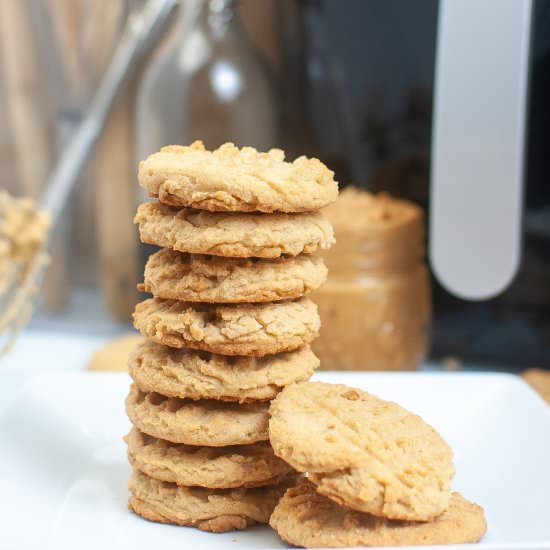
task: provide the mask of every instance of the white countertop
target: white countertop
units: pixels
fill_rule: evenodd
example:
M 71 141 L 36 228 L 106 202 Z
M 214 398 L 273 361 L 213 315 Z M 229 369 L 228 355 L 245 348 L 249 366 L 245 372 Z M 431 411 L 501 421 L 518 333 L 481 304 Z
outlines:
M 14 348 L 6 355 L 0 358 L 0 413 L 21 387 L 35 375 L 70 370 L 84 370 L 88 363 L 93 352 L 102 344 L 108 340 L 128 332 L 130 326 L 122 325 L 102 326 L 106 329 L 102 331 L 92 330 L 88 333 L 76 330 L 68 330 L 66 323 L 57 328 L 47 330 L 35 327 L 27 328 L 19 337 Z M 422 365 L 421 370 L 447 370 L 440 363 L 428 363 Z
M 74 333 L 34 330 L 30 329 L 24 331 L 19 337 L 13 349 L 6 355 L 0 358 L 0 412 L 23 385 L 35 375 L 50 372 L 85 369 L 91 355 L 101 344 L 107 340 L 108 336 L 88 335 Z

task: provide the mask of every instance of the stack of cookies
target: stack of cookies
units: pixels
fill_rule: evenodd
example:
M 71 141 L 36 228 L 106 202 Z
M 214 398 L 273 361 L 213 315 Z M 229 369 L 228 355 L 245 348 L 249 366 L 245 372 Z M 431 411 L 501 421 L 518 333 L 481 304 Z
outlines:
M 309 473 L 308 479 L 289 489 L 276 507 L 270 519 L 270 524 L 284 540 L 299 546 L 313 547 L 384 546 L 443 544 L 458 544 L 478 541 L 485 534 L 486 522 L 483 509 L 450 489 L 454 471 L 452 451 L 437 431 L 419 417 L 395 403 L 386 402 L 371 394 L 352 387 L 316 382 L 300 382 L 284 389 L 271 404 L 269 430 L 270 440 L 276 454 L 300 472 Z
M 285 386 L 308 379 L 320 363 L 308 345 L 318 334 L 320 323 L 315 304 L 304 295 L 323 284 L 327 271 L 322 261 L 311 254 L 334 243 L 332 227 L 316 210 L 336 200 L 338 189 L 332 173 L 319 160 L 302 157 L 289 164 L 279 149 L 263 153 L 226 144 L 211 153 L 199 141 L 189 146 L 168 146 L 139 164 L 139 182 L 158 201 L 140 205 L 135 219 L 143 242 L 163 247 L 148 259 L 142 289 L 154 296 L 137 305 L 133 322 L 147 341 L 139 345 L 128 363 L 133 382 L 125 407 L 134 427 L 127 438 L 129 459 L 134 469 L 130 482 L 130 509 L 149 520 L 193 526 L 215 532 L 242 529 L 255 522 L 267 523 L 277 502 L 294 479 L 292 467 L 275 455 L 268 439 L 268 405 Z

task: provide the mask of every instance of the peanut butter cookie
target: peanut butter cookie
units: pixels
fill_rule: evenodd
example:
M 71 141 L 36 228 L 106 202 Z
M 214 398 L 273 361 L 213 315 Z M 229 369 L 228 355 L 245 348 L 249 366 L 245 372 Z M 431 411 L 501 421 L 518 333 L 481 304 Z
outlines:
M 331 225 L 318 212 L 293 214 L 256 214 L 209 212 L 185 208 L 180 209 L 160 203 L 144 203 L 139 206 L 134 222 L 139 225 L 140 237 L 143 242 L 184 252 L 232 257 L 243 257 L 278 258 L 282 255 L 296 256 L 302 253 L 312 253 L 322 249 L 327 249 L 335 242 Z
M 338 184 L 333 178 L 335 174 L 316 158 L 299 157 L 293 163 L 286 162 L 283 150 L 273 149 L 264 154 L 249 146 L 241 149 L 228 142 L 212 152 L 206 150 L 201 141 L 196 141 L 189 146 L 168 145 L 139 163 L 139 182 L 152 197 L 158 197 L 164 203 L 214 211 L 265 212 L 299 212 L 316 210 L 335 201 L 338 195 Z
M 138 344 L 145 341 L 142 336 L 134 332 L 111 340 L 100 346 L 93 354 L 87 366 L 88 370 L 107 371 L 127 371 L 129 357 Z
M 432 522 L 415 522 L 390 520 L 359 512 L 337 504 L 316 492 L 315 487 L 306 481 L 288 490 L 276 507 L 270 519 L 270 524 L 278 533 L 282 539 L 296 546 L 313 547 L 398 546 L 459 544 L 477 542 L 485 534 L 486 524 L 483 508 L 465 499 L 458 493 L 452 493 L 448 509 Z
M 327 270 L 322 259 L 309 255 L 301 255 L 294 257 L 282 257 L 276 260 L 266 259 L 245 259 L 182 253 L 167 249 L 163 249 L 150 256 L 145 267 L 144 281 L 139 290 L 152 293 L 155 297 L 196 302 L 230 303 L 251 302 L 268 302 L 298 298 L 320 287 L 326 280 Z
M 345 386 L 316 382 L 302 382 L 284 388 L 271 404 L 269 434 L 275 453 L 300 472 L 308 472 L 318 491 L 339 503 L 360 511 L 387 518 L 429 522 L 448 509 L 451 494 L 450 483 L 454 473 L 451 449 L 437 432 L 420 418 L 394 403 L 384 401 L 364 391 Z
M 261 357 L 227 356 L 212 354 L 208 352 L 185 349 L 179 350 L 159 345 L 152 342 L 144 342 L 132 353 L 128 366 L 130 374 L 140 388 L 145 391 L 154 391 L 166 396 L 195 399 L 211 399 L 244 402 L 273 399 L 285 385 L 308 379 L 319 365 L 319 360 L 307 345 L 294 351 Z
M 131 495 L 128 508 L 146 519 L 157 522 L 196 527 L 204 531 L 221 532 L 243 529 L 255 523 L 267 523 L 272 512 L 279 499 L 288 487 L 286 483 L 265 487 L 246 489 L 211 489 L 199 487 L 185 487 L 174 484 L 156 480 L 138 471 L 134 471 L 128 484 Z
M 260 402 L 241 404 L 210 400 L 195 401 L 166 397 L 154 392 L 147 393 L 140 390 L 134 383 L 126 400 L 126 411 L 131 421 L 140 431 L 152 436 L 175 443 L 218 447 L 230 445 L 242 445 L 268 440 L 268 403 Z
M 134 325 L 144 336 L 153 341 L 170 347 L 198 349 L 224 355 L 243 355 L 260 356 L 293 350 L 308 344 L 318 335 L 320 321 L 315 304 L 307 298 L 273 303 L 221 305 L 186 302 L 153 298 L 137 304 L 134 314 Z
M 292 471 L 290 466 L 274 455 L 273 450 L 267 442 L 236 446 L 220 447 L 205 447 L 176 444 L 146 435 L 134 427 L 126 438 L 128 446 L 128 458 L 133 467 L 153 478 L 186 486 L 198 486 L 210 488 L 230 488 L 263 486 L 275 484 Z

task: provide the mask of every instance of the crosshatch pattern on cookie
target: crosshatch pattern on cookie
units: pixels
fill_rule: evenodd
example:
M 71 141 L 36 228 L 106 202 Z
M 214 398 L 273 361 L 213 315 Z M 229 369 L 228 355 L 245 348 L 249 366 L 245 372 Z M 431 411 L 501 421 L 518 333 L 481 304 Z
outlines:
M 145 391 L 154 391 L 166 396 L 195 399 L 214 399 L 228 401 L 249 402 L 259 400 L 263 401 L 273 399 L 283 387 L 292 383 L 308 379 L 319 365 L 319 360 L 307 345 L 293 351 L 260 357 L 244 356 L 227 356 L 189 349 L 176 349 L 145 341 L 134 350 L 128 363 L 128 369 L 131 376 L 140 388 Z
M 270 524 L 278 533 L 282 539 L 294 545 L 309 547 L 405 546 L 473 543 L 481 539 L 485 533 L 487 527 L 483 509 L 479 506 L 465 499 L 458 493 L 453 493 L 447 510 L 432 522 L 417 522 L 390 520 L 355 511 L 345 506 L 340 506 L 317 492 L 312 484 L 305 482 L 287 491 L 276 507 L 270 519 Z
M 364 391 L 342 385 L 317 382 L 303 382 L 286 387 L 271 404 L 269 434 L 275 453 L 299 471 L 308 472 L 318 491 L 339 503 L 360 511 L 387 518 L 423 521 L 432 520 L 447 509 L 451 495 L 450 484 L 454 471 L 452 451 L 440 435 L 419 417 L 394 403 L 384 401 Z
M 156 522 L 177 524 L 184 526 L 194 526 L 204 531 L 221 532 L 243 529 L 255 523 L 267 523 L 272 512 L 279 499 L 289 486 L 290 481 L 267 487 L 230 489 L 210 489 L 199 487 L 185 487 L 170 483 L 156 480 L 139 471 L 134 471 L 129 481 L 131 496 L 129 502 L 130 509 L 145 518 Z
M 205 400 L 195 401 L 186 399 L 170 398 L 154 392 L 142 392 L 134 383 L 126 400 L 126 411 L 132 423 L 141 431 L 149 435 L 175 443 L 220 447 L 228 445 L 241 445 L 268 440 L 268 402 L 254 402 L 245 404 L 231 403 L 213 400 Z
M 139 206 L 134 221 L 139 227 L 140 237 L 143 242 L 173 249 L 182 252 L 244 258 L 254 257 L 265 258 L 278 258 L 283 255 L 296 256 L 303 253 L 310 254 L 320 250 L 327 250 L 335 241 L 332 227 L 319 212 L 292 214 L 253 214 L 209 212 L 184 208 L 180 209 L 159 203 L 144 203 Z
M 163 203 L 215 211 L 303 212 L 317 210 L 335 201 L 338 195 L 338 184 L 334 179 L 334 173 L 317 159 L 302 156 L 291 162 L 286 162 L 284 151 L 274 148 L 264 154 L 249 146 L 241 149 L 228 142 L 212 152 L 206 150 L 201 141 L 196 141 L 189 146 L 172 145 L 164 147 L 140 163 L 138 177 L 140 185 L 145 188 L 152 197 L 158 197 Z
M 295 257 L 284 256 L 277 259 L 244 258 L 226 258 L 219 256 L 181 253 L 165 248 L 151 255 L 145 267 L 144 283 L 138 287 L 140 291 L 148 292 L 159 298 L 172 299 L 196 302 L 230 303 L 249 302 L 268 302 L 298 298 L 320 287 L 326 281 L 327 269 L 322 259 L 311 255 L 302 254 Z
M 242 355 L 261 356 L 294 350 L 308 344 L 319 335 L 320 321 L 316 305 L 306 297 L 298 300 L 261 304 L 242 304 L 220 305 L 186 302 L 154 298 L 143 301 L 136 306 L 134 314 L 134 325 L 144 336 L 157 343 L 176 348 L 187 348 L 198 349 L 224 355 Z
M 128 458 L 133 467 L 153 478 L 186 486 L 198 486 L 210 488 L 230 488 L 274 485 L 292 471 L 291 467 L 275 455 L 269 443 L 263 442 L 247 445 L 220 447 L 193 446 L 173 443 L 142 433 L 134 426 L 126 438 L 128 446 Z

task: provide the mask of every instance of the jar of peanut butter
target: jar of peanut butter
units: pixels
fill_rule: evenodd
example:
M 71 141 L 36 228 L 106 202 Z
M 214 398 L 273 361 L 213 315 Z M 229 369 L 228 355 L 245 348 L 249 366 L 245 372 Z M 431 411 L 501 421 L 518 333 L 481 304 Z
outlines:
M 424 257 L 424 218 L 422 209 L 409 201 L 395 199 L 386 194 L 375 195 L 349 187 L 341 193 L 337 202 L 323 211 L 334 227 L 337 244 L 323 255 L 329 270 L 327 283 L 312 296 L 318 306 L 322 322 L 321 336 L 312 347 L 321 360 L 321 368 L 327 370 L 400 370 L 415 369 L 425 357 L 428 343 L 428 330 L 431 314 L 430 280 Z

